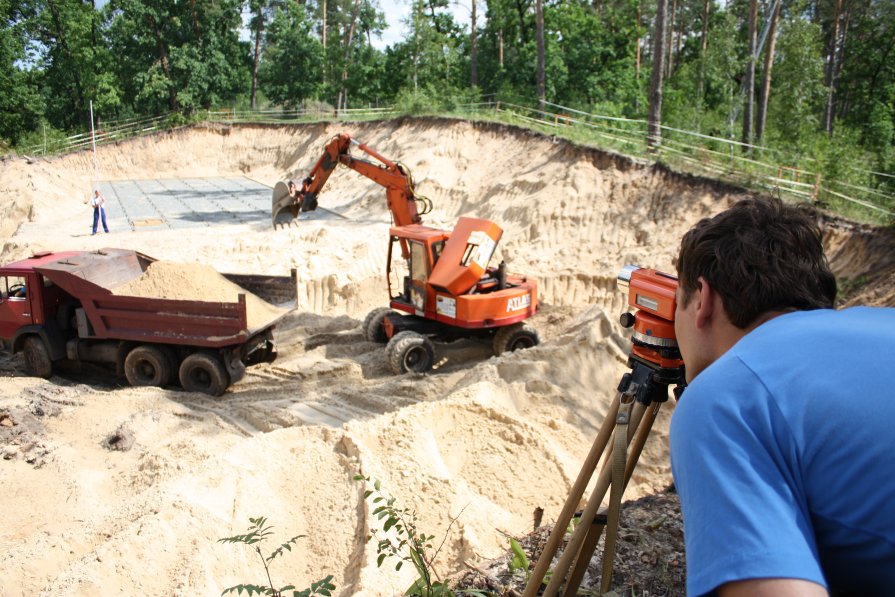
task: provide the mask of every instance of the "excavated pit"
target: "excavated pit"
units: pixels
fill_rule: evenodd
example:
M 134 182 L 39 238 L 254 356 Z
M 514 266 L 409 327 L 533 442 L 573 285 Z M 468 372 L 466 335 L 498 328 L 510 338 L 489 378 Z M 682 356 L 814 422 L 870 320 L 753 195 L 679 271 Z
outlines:
M 540 347 L 496 357 L 471 340 L 438 346 L 438 367 L 429 375 L 395 377 L 388 372 L 381 346 L 364 341 L 359 325 L 368 311 L 387 302 L 384 274 L 389 218 L 382 187 L 341 167 L 320 196 L 321 211 L 302 215 L 297 225 L 274 231 L 267 213 L 226 224 L 173 229 L 126 226 L 95 237 L 85 234 L 92 214 L 83 202 L 93 185 L 94 159 L 89 152 L 36 161 L 6 159 L 0 171 L 2 262 L 43 250 L 129 248 L 163 260 L 206 265 L 222 272 L 282 276 L 298 271 L 297 309 L 277 326 L 278 361 L 254 367 L 219 400 L 171 389 L 131 388 L 113 380 L 101 383 L 71 374 L 46 381 L 25 377 L 11 358 L 1 360 L 3 421 L 30 421 L 1 427 L 4 526 L 0 575 L 9 594 L 143 594 L 212 595 L 238 583 L 262 583 L 263 572 L 251 553 L 215 540 L 245 531 L 250 516 L 267 516 L 276 533 L 270 550 L 295 534 L 306 535 L 273 568 L 275 582 L 303 587 L 331 573 L 339 595 L 389 595 L 403 592 L 413 579 L 412 566 L 376 565 L 376 527 L 355 473 L 380 480 L 385 491 L 416 512 L 419 530 L 445 540 L 436 566 L 442 576 L 506 551 L 505 533 L 519 535 L 531 530 L 533 511 L 543 507 L 545 522 L 555 519 L 598 430 L 625 366 L 628 342 L 617 322 L 626 298 L 615 288 L 618 268 L 630 262 L 672 271 L 680 237 L 692 224 L 748 194 L 740 189 L 507 126 L 438 119 L 402 119 L 393 121 L 292 126 L 195 127 L 97 148 L 96 166 L 101 182 L 238 176 L 265 185 L 306 175 L 332 135 L 345 131 L 412 170 L 418 191 L 436 206 L 424 223 L 449 229 L 460 215 L 490 218 L 505 229 L 494 263 L 505 259 L 511 272 L 537 278 L 542 310 L 532 321 L 542 334 Z M 849 291 L 847 303 L 895 305 L 895 235 L 824 216 L 825 240 L 834 270 Z M 653 494 L 670 483 L 667 446 L 668 405 L 661 414 L 625 497 Z M 132 449 L 110 453 L 102 443 L 122 425 L 134 433 Z

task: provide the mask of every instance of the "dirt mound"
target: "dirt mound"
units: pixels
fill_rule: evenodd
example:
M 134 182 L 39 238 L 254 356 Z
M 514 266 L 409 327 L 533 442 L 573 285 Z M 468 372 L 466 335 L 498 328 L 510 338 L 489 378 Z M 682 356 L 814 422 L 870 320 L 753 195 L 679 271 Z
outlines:
M 228 280 L 211 267 L 193 263 L 181 263 L 165 261 L 154 261 L 139 277 L 111 289 L 115 295 L 180 300 L 191 300 L 211 302 L 236 302 L 239 294 L 245 295 L 248 324 L 249 329 L 256 329 L 283 315 L 286 311 L 272 305 Z

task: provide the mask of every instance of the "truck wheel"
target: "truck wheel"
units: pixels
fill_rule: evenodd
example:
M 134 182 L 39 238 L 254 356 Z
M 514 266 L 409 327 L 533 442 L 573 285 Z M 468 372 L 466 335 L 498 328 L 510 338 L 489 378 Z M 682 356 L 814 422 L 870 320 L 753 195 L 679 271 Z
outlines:
M 408 372 L 422 373 L 431 369 L 434 363 L 435 353 L 433 343 L 427 337 L 412 331 L 404 331 L 393 336 L 386 348 L 390 368 L 396 374 L 402 374 Z
M 23 351 L 25 370 L 29 375 L 45 378 L 49 378 L 52 373 L 52 363 L 46 345 L 40 337 L 32 335 L 26 338 L 24 342 Z
M 368 313 L 362 325 L 362 329 L 364 337 L 367 341 L 384 344 L 388 341 L 384 327 L 384 320 L 387 315 L 393 311 L 387 307 L 380 307 Z
M 147 345 L 141 345 L 130 351 L 126 357 L 124 365 L 125 375 L 131 386 L 150 386 L 163 387 L 169 384 L 172 378 L 173 370 L 169 356 L 159 348 Z
M 540 341 L 537 331 L 533 328 L 523 323 L 518 323 L 500 328 L 495 334 L 493 340 L 493 350 L 495 355 L 499 355 L 505 352 L 528 348 L 538 345 Z
M 230 382 L 229 377 L 223 364 L 216 355 L 200 352 L 191 354 L 184 359 L 179 370 L 179 379 L 184 390 L 202 392 L 214 396 L 219 396 L 224 393 Z

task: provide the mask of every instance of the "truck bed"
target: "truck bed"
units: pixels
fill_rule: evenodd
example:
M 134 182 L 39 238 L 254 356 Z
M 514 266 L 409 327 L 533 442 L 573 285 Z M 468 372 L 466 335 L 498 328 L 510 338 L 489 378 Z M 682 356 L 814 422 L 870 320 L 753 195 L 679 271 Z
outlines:
M 271 316 L 249 329 L 246 294 L 239 294 L 234 302 L 180 300 L 116 295 L 111 290 L 138 277 L 156 260 L 135 251 L 122 249 L 103 249 L 95 252 L 85 252 L 34 268 L 81 303 L 82 310 L 76 311 L 79 337 L 85 338 L 134 340 L 140 342 L 159 342 L 216 348 L 244 343 L 253 336 L 269 328 L 287 314 L 287 310 Z

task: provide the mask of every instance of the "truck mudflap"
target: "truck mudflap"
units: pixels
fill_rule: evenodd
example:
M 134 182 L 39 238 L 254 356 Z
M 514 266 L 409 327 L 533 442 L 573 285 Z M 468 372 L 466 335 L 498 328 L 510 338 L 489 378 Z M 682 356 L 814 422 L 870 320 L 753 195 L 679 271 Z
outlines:
M 244 377 L 247 366 L 263 362 L 272 362 L 276 359 L 277 353 L 271 329 L 270 328 L 250 338 L 246 344 L 222 350 L 222 355 L 225 367 L 230 377 L 231 384 L 240 380 Z
M 236 383 L 245 376 L 246 366 L 242 359 L 240 346 L 235 348 L 222 350 L 222 355 L 225 367 L 229 375 L 231 384 Z
M 239 348 L 235 349 L 238 353 L 238 357 L 244 366 L 249 366 L 265 362 L 269 363 L 274 361 L 277 356 L 277 352 L 272 330 L 272 326 L 254 335 L 243 345 Z

